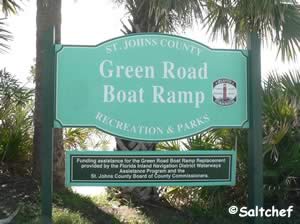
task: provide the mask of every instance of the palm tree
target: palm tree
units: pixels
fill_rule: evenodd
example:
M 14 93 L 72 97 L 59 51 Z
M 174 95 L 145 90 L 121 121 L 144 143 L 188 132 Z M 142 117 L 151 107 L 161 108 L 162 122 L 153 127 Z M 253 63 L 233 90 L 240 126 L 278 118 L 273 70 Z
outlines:
M 284 168 L 288 169 L 292 168 L 293 172 L 298 171 L 294 163 L 299 161 L 299 154 L 295 157 L 290 155 L 292 149 L 296 150 L 294 153 L 300 153 L 300 146 L 299 148 L 300 140 L 300 86 L 300 71 L 291 71 L 281 74 L 273 71 L 264 83 L 263 93 L 264 121 L 264 141 L 265 149 L 264 154 L 270 157 L 272 165 L 281 164 L 283 155 L 286 154 L 287 166 L 279 166 L 279 168 Z
M 203 21 L 213 39 L 219 36 L 228 42 L 232 40 L 237 46 L 245 45 L 249 46 L 252 52 L 250 58 L 251 64 L 260 60 L 260 40 L 266 43 L 270 43 L 275 44 L 278 48 L 278 55 L 280 52 L 282 60 L 287 60 L 295 59 L 297 53 L 300 49 L 300 12 L 298 2 L 292 0 L 288 1 L 282 0 L 255 0 L 251 1 L 243 0 L 223 0 L 219 1 L 209 0 L 207 6 L 207 15 Z M 249 206 L 252 207 L 256 205 L 262 204 L 262 194 L 258 191 L 254 192 L 255 187 L 262 188 L 262 175 L 250 175 L 249 178 Z M 253 166 L 254 160 L 257 166 L 262 165 L 261 145 L 257 145 L 256 150 L 248 151 L 249 158 L 258 156 L 258 161 L 251 159 L 249 165 Z M 250 100 L 253 101 L 263 94 L 259 86 L 261 81 L 254 77 L 256 89 L 251 85 L 251 95 Z M 256 137 L 260 138 L 260 134 L 256 136 L 251 128 L 249 134 L 250 143 L 255 146 Z M 256 122 L 252 122 L 251 126 L 261 125 L 260 116 L 256 116 Z M 251 69 L 258 71 L 260 68 L 260 64 L 256 69 L 253 65 Z M 261 108 L 258 100 L 257 110 L 260 112 Z M 257 46 L 256 50 L 251 49 L 252 44 Z M 255 193 L 258 197 L 253 197 Z M 260 167 L 255 168 L 260 169 Z
M 14 14 L 18 13 L 16 12 L 22 9 L 21 8 L 20 4 L 22 0 L 2 0 L 0 3 L 1 8 L 2 12 L 6 15 L 10 14 L 10 13 Z
M 0 53 L 2 52 L 6 52 L 6 51 L 9 47 L 8 48 L 7 42 L 12 40 L 12 38 L 11 34 L 6 28 L 4 21 L 6 19 L 2 18 L 0 20 Z M 21 1 L 9 0 L 2 0 L 0 3 L 0 10 L 5 14 L 3 15 L 8 16 L 8 14 L 16 14 L 17 12 L 17 11 L 21 10 L 20 3 L 17 3 Z
M 189 1 L 171 0 L 166 1 L 154 0 L 150 1 L 140 0 L 117 0 L 117 2 L 124 4 L 130 16 L 128 20 L 129 25 L 123 24 L 123 34 L 142 32 L 170 32 L 175 31 L 178 25 L 185 26 L 190 25 L 195 17 L 200 19 L 201 23 L 207 28 L 213 39 L 220 35 L 227 42 L 234 40 L 236 45 L 245 45 L 250 32 L 255 32 L 259 34 L 260 38 L 267 42 L 269 39 L 279 47 L 279 51 L 283 59 L 293 59 L 300 48 L 300 16 L 299 7 L 295 1 L 278 0 L 274 1 L 262 0 L 255 0 L 251 1 L 245 0 L 218 0 Z M 155 143 L 151 143 L 135 142 L 116 138 L 117 146 L 117 150 L 155 150 Z
M 264 159 L 265 169 L 264 173 L 265 177 L 265 183 L 267 187 L 266 195 L 267 199 L 271 200 L 270 203 L 274 204 L 274 198 L 278 204 L 287 203 L 288 195 L 287 186 L 291 180 L 295 180 L 294 185 L 298 182 L 300 174 L 300 118 L 300 71 L 291 71 L 281 74 L 275 71 L 270 73 L 270 75 L 264 83 L 263 94 L 263 107 L 264 111 L 263 116 L 264 124 L 263 128 L 264 134 Z
M 5 26 L 4 19 L 0 19 L 0 53 L 2 52 L 6 52 L 6 51 L 9 47 L 8 48 L 7 42 L 11 40 L 12 38 L 11 34 L 10 33 L 6 28 Z
M 191 1 L 187 0 L 152 0 L 148 1 L 144 0 L 114 0 L 120 4 L 124 4 L 127 10 L 129 15 L 128 22 L 130 25 L 129 27 L 122 22 L 124 28 L 123 33 L 126 34 L 144 32 L 175 32 L 177 28 L 185 28 L 192 25 L 196 18 L 203 18 L 202 14 L 205 0 L 195 0 Z
M 207 12 L 203 22 L 213 40 L 221 36 L 225 42 L 233 41 L 238 46 L 245 46 L 249 32 L 255 32 L 259 34 L 260 39 L 266 43 L 275 44 L 278 48 L 278 53 L 281 53 L 282 59 L 294 59 L 297 53 L 300 49 L 300 5 L 295 0 L 276 0 L 272 1 L 268 0 L 224 0 L 220 1 L 212 0 L 207 0 Z
M 203 4 L 204 1 L 200 0 L 195 0 L 191 1 L 187 0 L 116 0 L 117 3 L 124 4 L 128 12 L 129 16 L 126 24 L 122 21 L 123 27 L 122 33 L 127 34 L 145 32 L 174 32 L 179 27 L 184 28 L 192 25 L 195 18 L 202 18 Z M 128 150 L 149 151 L 154 151 L 157 143 L 150 143 L 130 141 L 116 137 L 116 149 L 120 151 Z M 122 195 L 129 193 L 135 198 L 142 201 L 153 199 L 157 199 L 157 194 L 156 189 L 147 187 L 143 188 L 121 188 Z
M 0 140 L 0 160 L 3 162 L 22 162 L 22 163 L 30 161 L 31 150 L 32 146 L 32 117 L 31 113 L 32 105 L 32 99 L 33 93 L 32 89 L 27 88 L 21 85 L 10 73 L 4 69 L 0 71 Z
M 44 37 L 45 33 L 50 29 L 51 24 L 55 24 L 55 42 L 60 44 L 61 35 L 61 31 L 60 27 L 61 21 L 61 0 L 51 1 L 43 0 L 45 1 L 37 1 L 37 15 L 36 19 L 37 23 L 36 56 L 36 71 L 35 80 L 36 86 L 34 120 L 34 130 L 33 163 L 33 176 L 39 180 L 41 176 L 40 151 L 43 146 L 40 141 L 41 141 L 41 130 L 42 126 L 41 119 L 41 110 L 42 100 L 41 96 L 42 88 L 41 90 L 42 70 L 43 66 L 48 62 L 45 60 Z M 63 137 L 62 129 L 55 129 L 54 134 L 54 187 L 59 188 L 64 188 L 64 167 L 65 165 L 64 160 Z

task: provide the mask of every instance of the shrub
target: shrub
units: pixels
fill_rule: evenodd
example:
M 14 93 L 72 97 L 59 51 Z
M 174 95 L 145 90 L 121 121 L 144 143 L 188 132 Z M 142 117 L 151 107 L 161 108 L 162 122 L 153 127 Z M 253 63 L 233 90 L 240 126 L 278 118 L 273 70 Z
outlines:
M 33 92 L 32 90 L 22 86 L 13 76 L 5 70 L 0 70 L 0 161 L 5 162 L 11 162 L 28 161 L 31 156 L 32 144 L 33 123 L 32 118 L 32 104 Z

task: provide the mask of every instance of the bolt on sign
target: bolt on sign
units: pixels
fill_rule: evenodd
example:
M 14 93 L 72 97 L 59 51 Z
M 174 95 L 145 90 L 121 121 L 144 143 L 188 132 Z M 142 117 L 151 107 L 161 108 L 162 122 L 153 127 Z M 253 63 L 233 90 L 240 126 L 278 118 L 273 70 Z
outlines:
M 213 49 L 192 40 L 177 36 L 158 34 L 139 34 L 120 37 L 102 43 L 96 46 L 80 46 L 56 45 L 56 98 L 55 127 L 95 127 L 106 132 L 123 138 L 146 141 L 160 141 L 185 138 L 211 128 L 226 127 L 246 128 L 248 124 L 247 105 L 247 52 L 240 50 L 223 50 Z
M 230 150 L 215 150 L 213 151 L 205 150 L 193 151 L 125 151 L 116 151 L 112 152 L 106 151 L 67 151 L 66 158 L 66 185 L 69 186 L 201 186 L 224 185 L 235 185 L 236 161 L 236 151 Z

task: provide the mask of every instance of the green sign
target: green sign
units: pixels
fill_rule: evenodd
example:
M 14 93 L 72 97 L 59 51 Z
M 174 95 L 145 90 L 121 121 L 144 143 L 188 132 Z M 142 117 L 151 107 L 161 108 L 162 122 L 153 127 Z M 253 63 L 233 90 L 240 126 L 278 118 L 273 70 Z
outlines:
M 223 151 L 219 150 L 209 151 L 204 151 L 179 151 L 175 152 L 167 151 L 130 151 L 125 152 L 117 151 L 112 152 L 104 151 L 67 151 L 66 162 L 66 185 L 69 186 L 204 186 L 235 185 L 236 159 L 236 151 Z
M 78 46 L 56 45 L 56 96 L 55 127 L 94 127 L 111 134 L 129 139 L 148 141 L 159 141 L 184 138 L 214 127 L 235 127 L 244 128 L 248 126 L 247 103 L 247 52 L 239 50 L 223 50 L 211 49 L 200 43 L 178 36 L 155 34 L 142 34 L 138 35 L 129 35 L 107 41 L 96 46 Z

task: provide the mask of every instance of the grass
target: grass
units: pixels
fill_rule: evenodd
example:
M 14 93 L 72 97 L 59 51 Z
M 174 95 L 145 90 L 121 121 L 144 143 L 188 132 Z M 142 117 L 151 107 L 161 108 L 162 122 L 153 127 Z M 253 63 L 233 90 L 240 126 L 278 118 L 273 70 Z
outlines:
M 20 209 L 18 214 L 14 220 L 14 223 L 19 224 L 36 224 L 40 223 L 39 218 L 37 217 L 39 217 L 41 213 L 40 206 L 37 204 L 33 202 L 28 202 L 24 204 L 22 204 L 20 205 Z
M 53 224 L 136 224 L 217 224 L 221 223 L 226 224 L 232 223 L 239 224 L 244 224 L 247 219 L 240 219 L 232 217 L 222 216 L 221 212 L 217 215 L 218 212 L 213 212 L 213 214 L 207 214 L 207 211 L 204 211 L 199 208 L 194 208 L 184 212 L 180 211 L 161 203 L 146 204 L 140 205 L 130 202 L 123 204 L 114 199 L 108 199 L 106 195 L 102 195 L 91 197 L 82 196 L 67 190 L 62 192 L 54 194 L 53 213 Z M 39 218 L 41 213 L 40 204 L 37 199 L 35 202 L 26 203 L 20 206 L 20 210 L 13 223 L 18 224 L 39 224 L 41 223 Z M 269 222 L 263 222 L 267 224 L 299 224 L 299 222 L 292 220 L 281 220 L 275 221 Z
M 67 190 L 62 192 L 54 194 L 53 213 L 53 224 L 86 224 L 103 223 L 116 224 L 121 223 L 114 216 L 108 213 L 102 209 L 102 206 L 108 205 L 108 202 L 102 203 L 100 205 L 100 199 L 95 203 L 91 198 L 82 196 Z M 18 214 L 15 219 L 14 224 L 35 224 L 40 223 L 40 220 L 36 217 L 40 217 L 41 213 L 40 204 L 39 202 L 34 202 L 30 203 L 27 203 L 20 206 L 21 208 Z M 101 201 L 104 202 L 104 199 Z
M 123 204 L 114 199 L 107 199 L 106 195 L 102 195 L 91 197 L 83 196 L 67 190 L 62 192 L 54 194 L 53 213 L 53 223 L 56 224 L 114 224 L 159 224 L 161 223 L 166 224 L 187 224 L 193 222 L 187 222 L 187 218 L 181 215 L 176 210 L 163 207 L 166 205 L 138 205 L 131 202 Z M 15 224 L 36 224 L 40 223 L 39 217 L 41 216 L 40 204 L 37 200 L 36 202 L 28 203 L 22 205 L 20 210 L 14 221 Z
M 126 206 L 120 206 L 120 202 L 113 200 L 108 200 L 105 195 L 101 195 L 92 197 L 82 196 L 67 190 L 62 192 L 54 194 L 53 213 L 53 224 L 96 224 L 101 223 L 106 224 L 118 224 L 122 223 L 127 224 L 153 224 L 150 220 L 137 209 L 129 208 Z M 33 202 L 20 205 L 20 210 L 14 221 L 15 224 L 40 224 L 40 219 L 41 211 L 39 202 Z
M 94 224 L 80 214 L 79 212 L 75 212 L 70 210 L 56 207 L 54 207 L 53 210 L 53 223 L 56 224 Z M 13 223 L 18 224 L 40 224 L 40 211 L 39 207 L 33 204 L 27 204 L 22 206 L 22 208 L 17 216 L 15 222 Z
M 55 208 L 53 212 L 53 222 L 56 224 L 94 224 L 87 219 L 83 217 L 82 218 L 82 214 L 78 212 L 74 212 L 67 209 L 63 209 Z

